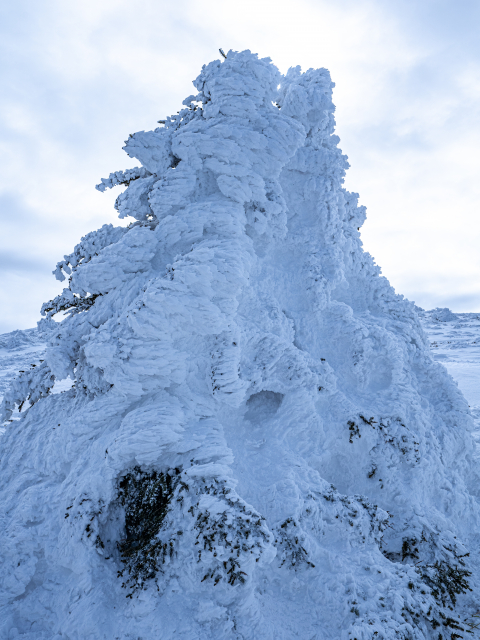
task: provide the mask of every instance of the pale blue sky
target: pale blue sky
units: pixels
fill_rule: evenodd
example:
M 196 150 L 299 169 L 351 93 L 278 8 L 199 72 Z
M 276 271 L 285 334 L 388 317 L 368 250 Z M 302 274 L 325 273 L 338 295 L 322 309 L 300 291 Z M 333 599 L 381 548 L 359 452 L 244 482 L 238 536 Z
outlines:
M 130 132 L 154 128 L 157 120 L 180 109 L 182 100 L 193 91 L 191 83 L 204 63 L 219 57 L 218 48 L 248 49 L 271 58 L 283 72 L 290 66 L 328 67 L 336 84 L 337 132 L 351 164 L 346 187 L 358 192 L 369 213 L 361 235 L 366 246 L 397 290 L 424 307 L 448 306 L 457 311 L 480 311 L 480 38 L 480 3 L 476 0 L 327 0 L 286 2 L 270 0 L 214 1 L 84 0 L 80 3 L 53 0 L 2 2 L 0 9 L 0 332 L 35 326 L 41 304 L 62 289 L 50 273 L 58 260 L 71 251 L 82 235 L 108 222 L 117 223 L 113 203 L 118 192 L 98 193 L 93 186 L 112 171 L 135 165 L 120 148 Z

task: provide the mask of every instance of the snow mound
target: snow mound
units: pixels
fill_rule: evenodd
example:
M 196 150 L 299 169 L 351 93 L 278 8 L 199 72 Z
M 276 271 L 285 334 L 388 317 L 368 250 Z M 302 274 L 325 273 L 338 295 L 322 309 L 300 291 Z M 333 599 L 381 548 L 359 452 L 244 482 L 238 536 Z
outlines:
M 43 345 L 44 343 L 36 328 L 26 330 L 16 330 L 12 332 L 0 335 L 0 350 L 17 350 L 20 348 L 31 346 L 35 346 Z
M 436 308 L 428 312 L 431 319 L 438 322 L 451 322 L 457 320 L 457 315 L 452 312 L 449 308 Z
M 270 60 L 231 50 L 225 60 L 206 64 L 194 84 L 198 92 L 184 101 L 185 108 L 154 130 L 131 135 L 124 149 L 143 166 L 103 178 L 99 190 L 126 185 L 116 204 L 120 217 L 132 217 L 129 228 L 107 225 L 88 235 L 56 266 L 56 277 L 69 283 L 61 295 L 44 305 L 41 330 L 49 336 L 44 363 L 19 375 L 3 400 L 2 415 L 6 422 L 0 473 L 2 554 L 0 635 L 27 639 L 209 639 L 308 640 L 427 639 L 452 637 L 478 609 L 478 468 L 473 456 L 472 419 L 465 399 L 442 365 L 435 362 L 414 305 L 395 293 L 361 243 L 359 231 L 366 211 L 342 185 L 348 164 L 334 133 L 333 85 L 327 70 L 292 68 L 282 77 Z M 53 385 L 62 380 L 75 381 L 71 389 L 53 395 Z M 59 311 L 67 315 L 59 324 L 52 319 Z M 13 411 L 20 411 L 18 421 L 8 423 Z

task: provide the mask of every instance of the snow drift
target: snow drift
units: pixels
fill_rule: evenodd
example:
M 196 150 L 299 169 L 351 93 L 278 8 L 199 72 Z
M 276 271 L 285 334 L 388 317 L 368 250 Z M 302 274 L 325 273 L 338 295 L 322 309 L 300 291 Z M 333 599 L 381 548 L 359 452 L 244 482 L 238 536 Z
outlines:
M 366 211 L 342 185 L 348 164 L 335 134 L 329 71 L 293 68 L 283 77 L 268 59 L 230 51 L 225 61 L 205 65 L 181 111 L 155 130 L 131 135 L 123 148 L 141 167 L 111 174 L 97 189 L 127 185 L 116 201 L 119 216 L 135 218 L 128 228 L 108 225 L 88 235 L 57 266 L 56 277 L 69 283 L 60 296 L 43 306 L 42 330 L 49 338 L 44 363 L 19 375 L 3 399 L 3 419 L 20 407 L 20 419 L 11 421 L 2 440 L 1 483 L 3 637 L 33 639 L 286 639 L 412 639 L 461 637 L 478 606 L 478 473 L 473 460 L 472 421 L 466 401 L 443 367 L 434 361 L 413 304 L 397 295 L 362 246 L 359 233 Z M 74 388 L 54 396 L 50 391 L 55 380 L 74 379 Z M 58 324 L 50 318 L 61 311 L 67 316 Z
M 433 321 L 442 322 L 449 322 L 457 320 L 457 316 L 447 308 L 436 308 L 429 313 L 430 317 Z

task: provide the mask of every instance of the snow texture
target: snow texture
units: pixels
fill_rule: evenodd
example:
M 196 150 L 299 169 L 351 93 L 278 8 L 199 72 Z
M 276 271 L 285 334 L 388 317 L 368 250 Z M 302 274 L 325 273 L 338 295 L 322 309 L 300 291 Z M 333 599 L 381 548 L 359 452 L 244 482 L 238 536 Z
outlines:
M 469 404 L 476 426 L 475 432 L 480 434 L 480 314 L 470 313 L 460 313 L 454 314 L 454 323 L 450 322 L 447 324 L 437 318 L 436 309 L 426 313 L 422 321 L 425 329 L 431 341 L 431 347 L 434 359 L 442 363 L 458 384 Z
M 449 322 L 456 321 L 457 317 L 450 309 L 446 308 L 437 308 L 429 312 L 430 317 L 432 321 L 443 322 Z
M 2 399 L 12 380 L 19 373 L 24 373 L 24 369 L 34 368 L 40 364 L 40 360 L 44 355 L 46 345 L 36 329 L 23 330 L 25 331 L 18 330 L 5 334 L 0 335 L 0 400 Z M 0 434 L 5 431 L 0 425 Z
M 41 328 L 48 342 L 44 362 L 19 374 L 5 395 L 1 411 L 7 427 L 1 441 L 1 637 L 34 640 L 161 639 L 356 640 L 461 638 L 479 607 L 479 486 L 472 417 L 467 402 L 445 368 L 434 358 L 414 304 L 397 295 L 362 246 L 359 233 L 366 211 L 342 185 L 348 164 L 334 131 L 331 78 L 326 70 L 292 68 L 283 78 L 269 59 L 230 51 L 225 59 L 204 66 L 183 109 L 153 131 L 131 135 L 124 148 L 142 167 L 112 174 L 98 188 L 127 185 L 115 203 L 120 215 L 134 218 L 129 228 L 106 226 L 88 235 L 57 266 L 55 276 L 69 281 L 62 294 L 44 306 Z M 71 389 L 52 394 L 59 380 Z

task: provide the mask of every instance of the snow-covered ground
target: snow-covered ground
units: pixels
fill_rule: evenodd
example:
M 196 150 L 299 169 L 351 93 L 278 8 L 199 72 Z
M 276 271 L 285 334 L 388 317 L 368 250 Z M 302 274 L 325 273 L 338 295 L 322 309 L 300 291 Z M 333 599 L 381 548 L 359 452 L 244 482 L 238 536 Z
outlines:
M 475 420 L 476 426 L 480 430 L 480 313 L 460 313 L 452 314 L 447 321 L 438 319 L 435 311 L 426 312 L 423 318 L 423 325 L 429 337 L 434 358 L 445 366 L 458 385 L 468 402 Z
M 36 328 L 24 330 L 16 330 L 12 332 L 0 335 L 0 403 L 11 382 L 18 374 L 29 368 L 33 365 L 38 366 L 43 360 L 45 353 L 46 345 Z M 53 393 L 59 393 L 70 388 L 73 384 L 69 377 L 65 380 L 56 382 L 51 391 Z M 5 430 L 0 427 L 0 436 Z M 15 412 L 14 419 L 17 412 Z
M 0 401 L 16 374 L 33 364 L 38 364 L 43 358 L 45 351 L 45 343 L 39 335 L 36 329 L 19 330 L 0 335 Z

